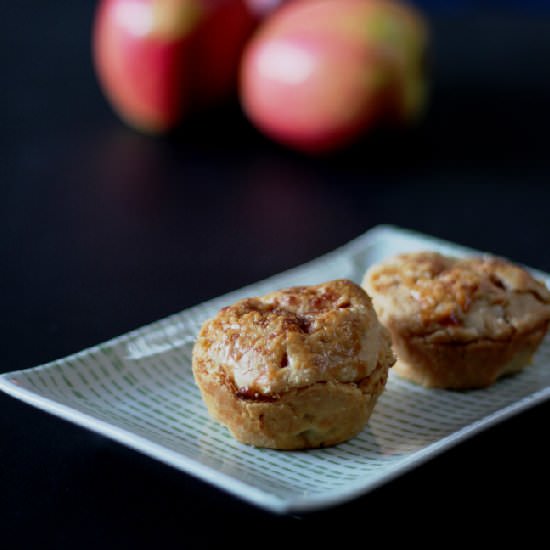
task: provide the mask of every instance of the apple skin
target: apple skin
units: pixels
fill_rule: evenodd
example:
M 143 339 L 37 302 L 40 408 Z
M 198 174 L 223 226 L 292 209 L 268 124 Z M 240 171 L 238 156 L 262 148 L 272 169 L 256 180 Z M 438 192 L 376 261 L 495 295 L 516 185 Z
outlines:
M 383 49 L 387 64 L 391 67 L 394 79 L 393 90 L 393 100 L 390 104 L 389 119 L 397 123 L 406 124 L 416 121 L 424 112 L 428 97 L 429 80 L 427 61 L 429 46 L 429 31 L 427 22 L 420 12 L 403 2 L 382 0 L 371 1 L 370 13 L 365 18 L 368 24 L 366 31 L 369 45 Z
M 243 109 L 254 124 L 267 135 L 289 147 L 309 153 L 322 153 L 344 147 L 374 125 L 383 121 L 406 122 L 415 118 L 421 110 L 425 99 L 423 79 L 423 60 L 426 33 L 422 18 L 410 8 L 391 0 L 295 0 L 278 9 L 266 21 L 246 47 L 243 57 L 240 86 Z
M 104 92 L 114 109 L 130 126 L 148 133 L 164 133 L 178 126 L 188 113 L 227 98 L 236 91 L 238 70 L 242 50 L 246 41 L 258 24 L 259 18 L 250 9 L 245 0 L 101 0 L 95 16 L 92 44 L 92 53 L 97 76 Z
M 262 17 L 268 16 L 286 2 L 293 1 L 291 0 L 246 0 L 249 7 L 252 11 Z
M 287 35 L 280 41 L 274 38 L 255 44 L 248 50 L 244 59 L 241 96 L 245 112 L 257 127 L 270 137 L 292 148 L 309 153 L 320 153 L 345 146 L 367 127 L 376 121 L 380 107 L 384 103 L 387 75 L 378 69 L 378 63 L 370 61 L 370 56 L 376 54 L 356 47 L 345 41 L 336 42 L 313 37 L 305 37 L 298 35 Z

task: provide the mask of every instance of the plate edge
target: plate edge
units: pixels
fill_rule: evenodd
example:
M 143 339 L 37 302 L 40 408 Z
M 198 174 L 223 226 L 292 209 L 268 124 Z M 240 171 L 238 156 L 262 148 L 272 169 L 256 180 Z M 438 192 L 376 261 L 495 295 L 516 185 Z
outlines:
M 217 470 L 162 446 L 132 432 L 116 426 L 46 397 L 21 387 L 5 378 L 0 377 L 0 391 L 8 395 L 45 412 L 101 435 L 127 447 L 140 452 L 180 471 L 193 476 L 200 481 L 208 483 L 215 488 L 225 490 L 241 500 L 280 514 L 286 511 L 285 501 L 273 494 L 255 487 Z
M 541 404 L 550 399 L 550 387 L 546 387 L 488 415 L 446 436 L 416 452 L 414 456 L 408 459 L 404 459 L 397 468 L 385 475 L 378 478 L 373 482 L 359 486 L 350 484 L 340 490 L 333 491 L 324 502 L 312 507 L 310 502 L 305 499 L 297 499 L 288 502 L 287 512 L 305 512 L 341 504 L 360 496 L 364 496 L 369 492 L 427 462 L 488 428 L 495 426 L 520 413 Z

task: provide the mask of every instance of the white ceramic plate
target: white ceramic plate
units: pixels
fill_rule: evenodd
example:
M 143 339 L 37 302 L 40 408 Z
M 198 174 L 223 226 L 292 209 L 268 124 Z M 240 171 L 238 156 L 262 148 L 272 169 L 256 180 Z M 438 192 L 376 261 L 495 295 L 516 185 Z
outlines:
M 279 512 L 312 510 L 343 502 L 364 493 L 425 461 L 476 432 L 548 398 L 550 394 L 550 343 L 547 338 L 533 364 L 521 374 L 500 381 L 488 389 L 464 392 L 424 389 L 391 375 L 387 386 L 366 429 L 352 440 L 332 448 L 309 451 L 279 451 L 255 449 L 236 442 L 225 429 L 210 419 L 193 380 L 190 359 L 194 338 L 202 322 L 221 307 L 247 295 L 254 295 L 296 284 L 314 284 L 337 278 L 349 278 L 359 283 L 367 267 L 385 257 L 402 251 L 433 249 L 457 255 L 475 251 L 392 227 L 382 226 L 374 229 L 341 248 L 307 264 L 238 291 L 202 304 L 118 338 L 57 361 L 32 369 L 4 374 L 0 378 L 0 389 L 26 402 L 123 443 L 266 509 Z M 549 276 L 536 273 L 547 281 Z

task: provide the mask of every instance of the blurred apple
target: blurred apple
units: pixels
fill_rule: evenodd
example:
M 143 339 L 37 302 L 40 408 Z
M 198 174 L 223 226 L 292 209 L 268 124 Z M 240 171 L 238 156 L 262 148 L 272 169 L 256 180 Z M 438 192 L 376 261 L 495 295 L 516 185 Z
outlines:
M 368 36 L 369 46 L 380 48 L 386 57 L 386 61 L 393 72 L 393 101 L 390 106 L 390 115 L 394 121 L 406 123 L 415 120 L 423 113 L 427 99 L 428 91 L 428 79 L 426 59 L 429 45 L 429 35 L 427 22 L 421 14 L 410 6 L 398 1 L 370 0 L 370 14 L 365 17 L 368 26 L 364 31 Z
M 240 88 L 243 107 L 250 119 L 266 134 L 290 147 L 313 153 L 318 153 L 342 147 L 382 120 L 405 122 L 415 118 L 422 109 L 425 99 L 426 78 L 424 72 L 424 57 L 427 44 L 427 31 L 422 17 L 411 8 L 394 0 L 294 0 L 281 7 L 270 16 L 246 47 L 242 63 Z
M 236 90 L 239 61 L 245 42 L 256 26 L 259 18 L 250 8 L 246 0 L 101 0 L 95 17 L 93 39 L 93 54 L 96 71 L 103 89 L 116 112 L 130 125 L 146 132 L 161 133 L 176 127 L 190 111 L 227 98 Z
M 252 11 L 256 13 L 261 16 L 266 16 L 270 14 L 284 3 L 293 0 L 247 0 L 247 3 Z

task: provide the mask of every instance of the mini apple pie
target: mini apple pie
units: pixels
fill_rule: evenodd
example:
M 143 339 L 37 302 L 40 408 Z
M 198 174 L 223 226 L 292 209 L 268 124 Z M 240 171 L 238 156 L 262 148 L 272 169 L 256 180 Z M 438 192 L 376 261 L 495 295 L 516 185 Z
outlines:
M 244 299 L 224 308 L 213 318 L 204 323 L 193 350 L 193 373 L 211 416 L 229 428 L 236 440 L 255 446 L 280 449 L 312 448 L 333 445 L 353 437 L 364 427 L 386 383 L 388 369 L 394 362 L 389 335 L 378 321 L 370 299 L 361 287 L 347 280 L 337 280 L 314 286 L 293 287 L 263 296 Z
M 507 261 L 491 257 L 452 258 L 433 252 L 418 252 L 399 255 L 374 266 L 367 271 L 362 285 L 371 296 L 380 321 L 389 329 L 397 359 L 395 370 L 397 374 L 428 387 L 463 389 L 488 386 L 501 376 L 517 372 L 526 367 L 546 334 L 550 320 L 550 293 L 542 282 L 535 279 L 525 270 Z

